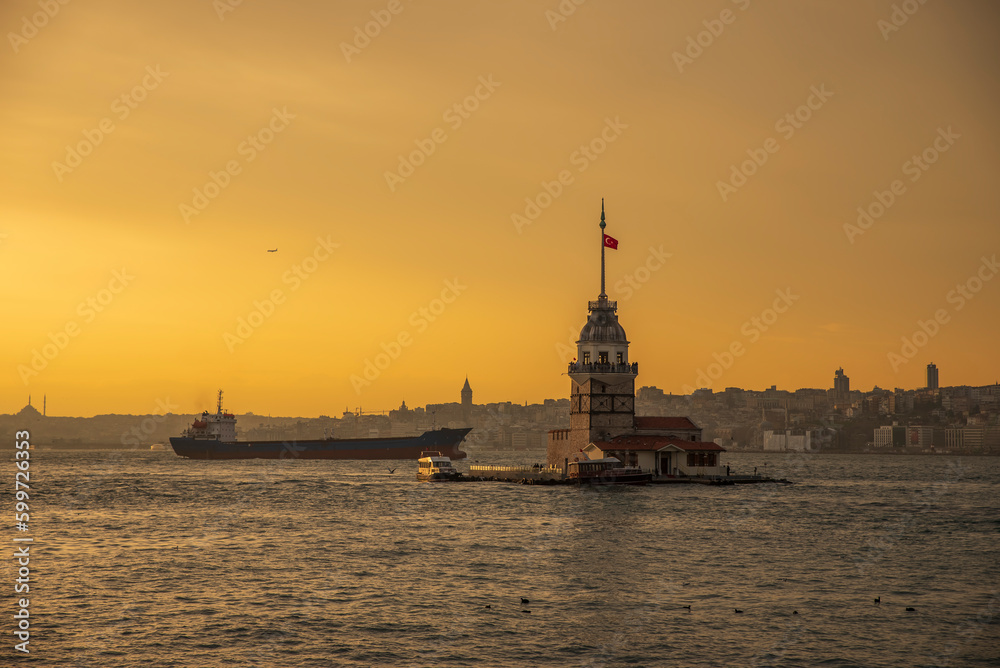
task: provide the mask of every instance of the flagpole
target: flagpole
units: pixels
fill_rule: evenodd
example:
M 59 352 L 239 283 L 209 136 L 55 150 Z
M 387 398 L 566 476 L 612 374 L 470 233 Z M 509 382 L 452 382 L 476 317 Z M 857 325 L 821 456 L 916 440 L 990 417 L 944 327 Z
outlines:
M 605 220 L 604 201 L 602 197 L 602 209 L 600 226 L 601 230 L 601 292 L 599 298 L 602 299 L 606 299 L 605 286 L 605 253 L 604 230 L 606 226 Z

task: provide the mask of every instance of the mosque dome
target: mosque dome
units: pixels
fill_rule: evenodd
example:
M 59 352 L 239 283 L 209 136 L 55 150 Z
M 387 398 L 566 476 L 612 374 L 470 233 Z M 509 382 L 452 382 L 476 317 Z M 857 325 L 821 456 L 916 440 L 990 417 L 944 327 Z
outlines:
M 35 408 L 29 404 L 23 408 L 17 413 L 17 417 L 28 418 L 42 417 L 42 414 Z

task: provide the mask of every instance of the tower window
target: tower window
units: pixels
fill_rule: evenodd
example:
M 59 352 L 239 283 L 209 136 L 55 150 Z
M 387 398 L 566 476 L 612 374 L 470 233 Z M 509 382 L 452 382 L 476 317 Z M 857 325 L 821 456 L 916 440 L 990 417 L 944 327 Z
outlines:
M 623 363 L 623 354 L 622 352 L 618 352 L 616 356 L 616 362 L 619 364 Z
M 590 352 L 586 350 L 583 354 L 583 364 L 589 364 L 590 362 Z
M 597 363 L 604 364 L 608 363 L 608 351 L 602 351 L 598 353 L 599 358 Z

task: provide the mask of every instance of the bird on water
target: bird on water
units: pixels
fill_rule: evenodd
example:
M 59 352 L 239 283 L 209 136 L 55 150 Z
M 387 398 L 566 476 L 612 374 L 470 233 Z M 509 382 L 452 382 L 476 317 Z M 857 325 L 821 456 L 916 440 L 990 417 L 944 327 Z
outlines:
M 911 607 L 907 607 L 906 610 L 908 612 L 915 612 L 915 608 Z
M 526 605 L 530 603 L 529 599 L 528 599 L 521 597 L 520 600 L 522 605 Z
M 736 614 L 740 614 L 744 612 L 743 611 L 739 609 L 734 609 L 734 613 Z
M 881 601 L 880 600 L 880 596 L 874 599 L 874 604 L 875 606 L 879 606 Z
M 691 605 L 684 605 L 686 606 L 682 606 L 682 608 L 686 609 L 689 612 L 691 612 Z

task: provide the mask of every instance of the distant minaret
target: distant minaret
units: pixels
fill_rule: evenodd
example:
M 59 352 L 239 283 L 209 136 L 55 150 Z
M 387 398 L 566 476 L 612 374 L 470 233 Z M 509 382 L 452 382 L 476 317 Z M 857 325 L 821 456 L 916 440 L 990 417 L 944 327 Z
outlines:
M 549 442 L 548 461 L 549 465 L 562 465 L 567 457 L 571 461 L 591 442 L 608 439 L 634 431 L 634 411 L 635 381 L 638 371 L 638 363 L 630 363 L 628 356 L 629 342 L 617 316 L 617 302 L 607 299 L 605 285 L 605 215 L 603 199 L 600 225 L 601 259 L 601 289 L 598 300 L 588 302 L 589 317 L 580 334 L 577 358 L 568 368 L 571 384 L 570 430 L 568 439 Z
M 43 418 L 46 414 L 47 396 L 43 394 L 43 395 L 43 414 L 42 412 Z

